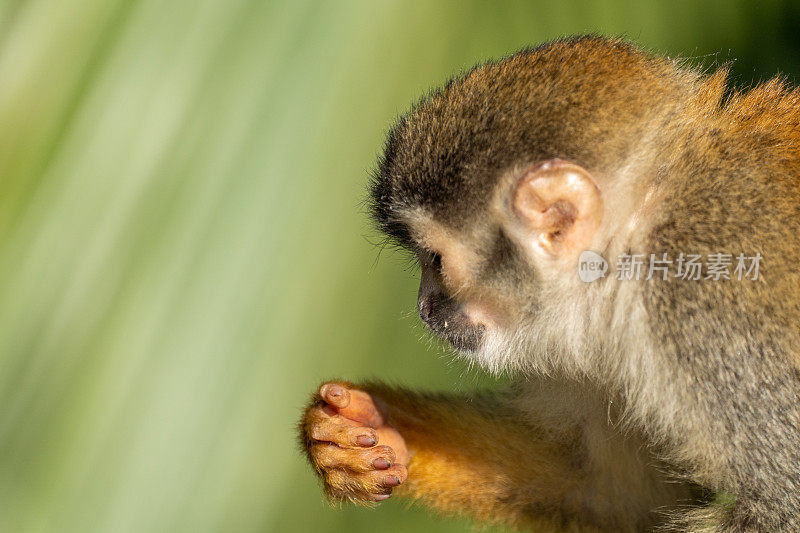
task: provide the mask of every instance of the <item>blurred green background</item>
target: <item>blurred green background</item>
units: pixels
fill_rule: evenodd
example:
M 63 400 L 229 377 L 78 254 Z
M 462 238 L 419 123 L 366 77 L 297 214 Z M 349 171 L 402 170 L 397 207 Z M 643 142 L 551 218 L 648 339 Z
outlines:
M 423 91 L 473 63 L 564 34 L 592 31 L 626 35 L 657 51 L 688 56 L 708 66 L 734 59 L 735 80 L 743 84 L 781 69 L 791 78 L 800 66 L 800 7 L 786 2 L 646 2 L 641 0 L 504 3 L 472 2 L 282 2 L 234 0 L 0 0 L 0 514 L 0 531 L 121 532 L 463 531 L 470 522 L 432 517 L 421 509 L 393 499 L 376 510 L 329 508 L 295 446 L 293 425 L 308 394 L 324 377 L 378 377 L 423 387 L 465 391 L 488 381 L 432 344 L 414 318 L 416 274 L 399 253 L 379 253 L 361 204 L 366 178 L 392 119 Z

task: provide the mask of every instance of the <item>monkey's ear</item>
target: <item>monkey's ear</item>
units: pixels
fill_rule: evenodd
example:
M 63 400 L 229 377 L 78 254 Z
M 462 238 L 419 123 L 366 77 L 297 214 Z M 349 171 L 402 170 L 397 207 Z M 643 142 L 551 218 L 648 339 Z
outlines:
M 534 166 L 527 170 L 517 183 L 512 195 L 511 202 L 517 221 L 521 224 L 526 245 L 532 247 L 534 252 L 545 257 L 556 259 L 570 259 L 577 256 L 589 246 L 602 218 L 603 205 L 600 190 L 590 173 L 580 166 L 558 159 L 554 159 Z

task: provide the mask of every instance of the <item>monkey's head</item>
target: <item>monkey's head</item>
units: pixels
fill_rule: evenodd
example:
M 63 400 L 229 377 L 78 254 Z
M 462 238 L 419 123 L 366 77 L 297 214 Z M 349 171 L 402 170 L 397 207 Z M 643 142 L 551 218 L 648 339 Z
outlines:
M 417 307 L 424 323 L 462 352 L 474 353 L 489 366 L 503 366 L 491 352 L 530 331 L 535 320 L 563 321 L 565 329 L 576 323 L 564 304 L 575 291 L 584 290 L 577 276 L 577 258 L 586 249 L 604 251 L 626 225 L 648 189 L 633 170 L 640 167 L 636 151 L 645 143 L 657 143 L 657 121 L 680 103 L 695 79 L 693 74 L 676 69 L 671 61 L 649 56 L 622 41 L 588 37 L 553 42 L 474 69 L 455 78 L 417 103 L 391 130 L 371 186 L 372 213 L 382 231 L 419 258 L 422 274 Z

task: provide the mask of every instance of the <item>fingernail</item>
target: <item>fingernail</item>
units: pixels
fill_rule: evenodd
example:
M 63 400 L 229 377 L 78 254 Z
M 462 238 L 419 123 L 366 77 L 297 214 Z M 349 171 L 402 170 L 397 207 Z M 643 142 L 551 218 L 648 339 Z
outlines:
M 376 440 L 372 436 L 366 435 L 359 435 L 356 439 L 356 443 L 360 446 L 370 447 L 376 445 Z
M 337 398 L 342 396 L 344 391 L 340 385 L 334 384 L 327 384 L 324 391 L 324 395 L 332 397 Z
M 400 484 L 400 479 L 396 476 L 386 476 L 383 480 L 383 485 L 390 486 L 396 486 Z
M 390 468 L 391 464 L 388 460 L 388 459 L 381 457 L 375 459 L 372 463 L 373 467 L 377 469 L 385 469 Z

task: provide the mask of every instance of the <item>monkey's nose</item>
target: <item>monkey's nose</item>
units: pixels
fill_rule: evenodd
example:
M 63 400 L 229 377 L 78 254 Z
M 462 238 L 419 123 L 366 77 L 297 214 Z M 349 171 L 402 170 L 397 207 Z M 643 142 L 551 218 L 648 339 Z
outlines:
M 422 321 L 427 323 L 430 319 L 432 310 L 432 302 L 430 297 L 423 297 L 418 300 L 418 307 L 419 315 Z

